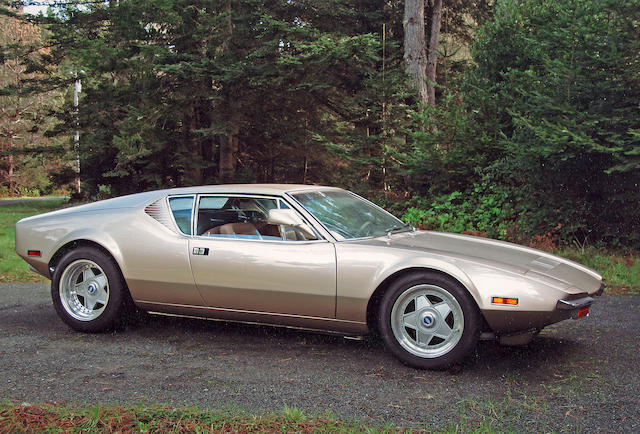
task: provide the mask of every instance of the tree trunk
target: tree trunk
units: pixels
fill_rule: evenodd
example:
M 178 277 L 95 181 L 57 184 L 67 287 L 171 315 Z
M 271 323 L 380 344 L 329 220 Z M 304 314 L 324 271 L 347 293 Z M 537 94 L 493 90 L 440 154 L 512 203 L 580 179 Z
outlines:
M 427 56 L 425 48 L 424 5 L 424 0 L 405 0 L 405 4 L 403 24 L 404 32 L 404 60 L 406 64 L 406 71 L 413 83 L 414 87 L 418 93 L 422 104 L 425 105 L 429 103 L 428 94 L 426 69 L 427 61 Z
M 236 156 L 238 149 L 238 144 L 237 131 L 235 134 L 231 133 L 224 139 L 220 145 L 219 168 L 219 183 L 229 183 L 233 182 L 236 166 L 237 157 Z
M 8 174 L 9 192 L 9 196 L 13 198 L 16 188 L 14 177 L 14 158 L 13 154 L 9 154 L 8 159 Z
M 186 174 L 185 179 L 189 185 L 198 185 L 202 184 L 201 152 L 200 143 L 197 136 L 194 132 L 197 128 L 197 123 L 195 102 L 192 101 L 189 105 L 187 117 L 185 120 L 184 134 L 185 140 L 189 147 L 190 159 L 185 166 L 185 170 Z
M 303 169 L 302 184 L 306 184 L 307 180 L 308 166 L 308 159 L 307 152 L 305 149 L 305 153 L 304 160 Z
M 436 102 L 435 92 L 436 82 L 437 52 L 439 43 L 440 31 L 442 19 L 442 0 L 434 0 L 431 21 L 431 30 L 427 62 L 426 68 L 428 96 L 428 104 L 431 106 L 435 106 Z
M 218 183 L 231 183 L 234 179 L 237 161 L 239 127 L 236 119 L 236 115 L 238 108 L 238 102 L 236 98 L 237 93 L 230 89 L 227 94 L 228 118 L 227 123 L 231 126 L 231 130 L 223 140 L 220 145 Z M 226 21 L 228 37 L 223 44 L 223 51 L 229 50 L 229 45 L 234 33 L 234 28 L 232 20 L 232 9 L 231 2 L 228 2 L 226 9 L 228 13 Z

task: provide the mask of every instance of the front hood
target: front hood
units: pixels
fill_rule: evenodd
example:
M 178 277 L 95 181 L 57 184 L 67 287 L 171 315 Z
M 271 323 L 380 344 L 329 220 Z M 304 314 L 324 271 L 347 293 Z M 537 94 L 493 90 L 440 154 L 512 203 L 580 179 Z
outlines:
M 396 234 L 386 237 L 359 241 L 364 243 L 385 244 L 391 247 L 408 249 L 436 254 L 455 259 L 467 260 L 487 266 L 525 275 L 535 280 L 539 280 L 557 287 L 572 287 L 590 292 L 599 289 L 602 278 L 598 273 L 591 269 L 575 262 L 538 250 L 510 243 L 485 238 L 447 233 L 427 231 L 418 231 Z

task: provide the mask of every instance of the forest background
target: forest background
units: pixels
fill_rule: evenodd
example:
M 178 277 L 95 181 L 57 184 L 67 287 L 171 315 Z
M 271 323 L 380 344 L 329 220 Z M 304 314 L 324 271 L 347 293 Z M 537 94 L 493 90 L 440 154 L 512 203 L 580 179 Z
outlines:
M 93 199 L 165 187 L 232 182 L 282 182 L 327 184 L 349 188 L 373 200 L 419 227 L 486 235 L 550 249 L 558 244 L 639 250 L 640 235 L 640 0 L 229 0 L 70 0 L 30 2 L 0 1 L 0 196 L 74 193 L 78 156 L 83 197 Z M 49 6 L 43 15 L 24 14 L 24 5 Z M 82 84 L 77 111 L 74 102 L 74 83 Z

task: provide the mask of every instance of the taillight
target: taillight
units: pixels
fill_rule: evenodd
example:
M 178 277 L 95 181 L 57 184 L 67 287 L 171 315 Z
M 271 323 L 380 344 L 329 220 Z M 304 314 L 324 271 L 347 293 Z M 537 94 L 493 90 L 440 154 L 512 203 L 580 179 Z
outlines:
M 580 318 L 588 316 L 590 306 L 584 306 L 578 310 L 577 317 L 578 318 Z
M 27 252 L 29 257 L 41 257 L 41 251 L 37 250 L 28 250 L 28 252 Z

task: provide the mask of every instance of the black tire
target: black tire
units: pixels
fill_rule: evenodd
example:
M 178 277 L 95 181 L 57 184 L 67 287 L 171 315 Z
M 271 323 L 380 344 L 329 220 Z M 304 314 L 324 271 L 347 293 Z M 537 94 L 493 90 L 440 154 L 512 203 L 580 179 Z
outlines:
M 54 272 L 51 287 L 51 293 L 54 306 L 59 317 L 69 326 L 77 331 L 94 333 L 110 330 L 119 324 L 129 310 L 129 305 L 133 303 L 119 269 L 111 257 L 98 249 L 89 247 L 79 247 L 63 255 Z
M 421 369 L 445 369 L 465 358 L 474 348 L 478 340 L 481 329 L 481 315 L 473 299 L 466 289 L 455 280 L 445 275 L 433 272 L 416 272 L 399 278 L 390 285 L 384 295 L 379 308 L 378 329 L 387 349 L 402 362 L 410 366 Z

